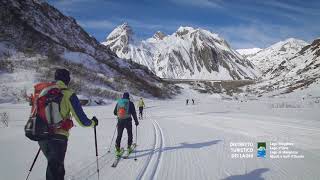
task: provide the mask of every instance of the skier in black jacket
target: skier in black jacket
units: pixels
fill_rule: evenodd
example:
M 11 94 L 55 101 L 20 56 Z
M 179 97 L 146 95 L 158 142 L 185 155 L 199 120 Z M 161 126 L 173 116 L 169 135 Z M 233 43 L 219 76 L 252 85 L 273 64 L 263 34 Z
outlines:
M 116 146 L 115 144 L 116 150 L 116 155 L 120 157 L 120 148 L 121 140 L 124 128 L 128 129 L 127 130 L 128 136 L 128 152 L 132 152 L 133 150 L 131 146 L 132 144 L 133 139 L 132 130 L 132 120 L 131 115 L 135 121 L 135 125 L 138 126 L 139 124 L 137 117 L 134 103 L 130 101 L 128 92 L 124 92 L 122 99 L 120 99 L 115 107 L 114 111 L 114 115 L 116 115 L 118 120 L 117 127 L 117 131 Z

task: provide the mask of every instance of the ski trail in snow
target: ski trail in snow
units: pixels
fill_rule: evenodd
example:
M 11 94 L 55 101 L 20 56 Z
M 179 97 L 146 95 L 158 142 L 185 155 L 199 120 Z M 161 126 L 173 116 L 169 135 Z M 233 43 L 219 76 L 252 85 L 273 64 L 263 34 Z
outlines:
M 164 138 L 162 130 L 160 126 L 156 120 L 153 120 L 152 125 L 153 123 L 154 136 L 154 140 L 153 149 L 145 163 L 142 169 L 138 175 L 136 179 L 138 180 L 143 179 L 156 179 L 159 167 L 159 166 L 161 163 L 162 151 L 164 143 Z
M 65 179 L 69 180 L 73 180 L 84 179 L 86 180 L 91 178 L 97 175 L 97 170 L 96 161 L 93 161 L 89 163 L 81 166 L 77 169 L 67 173 L 65 177 Z M 114 160 L 115 154 L 114 152 L 106 152 L 104 153 L 98 157 L 99 165 L 99 171 L 101 172 L 105 171 L 103 170 L 108 167 L 110 163 Z M 127 138 L 124 138 L 123 141 L 127 142 Z M 108 149 L 108 147 L 104 149 Z M 114 144 L 113 142 L 112 145 Z
M 154 153 L 156 146 L 157 137 L 156 132 L 156 128 L 154 122 L 153 124 L 154 138 L 154 142 L 152 148 L 153 148 L 152 153 L 151 152 L 147 159 L 142 169 L 138 175 L 136 179 L 138 180 L 142 179 L 142 176 L 143 178 L 145 174 L 150 163 L 152 157 Z
M 154 122 L 156 125 L 158 129 L 159 134 L 160 144 L 158 154 L 157 160 L 152 173 L 151 179 L 155 179 L 153 178 L 156 177 L 158 170 L 157 172 L 160 163 L 161 163 L 162 152 L 164 143 L 164 139 L 163 132 L 159 124 L 155 119 Z

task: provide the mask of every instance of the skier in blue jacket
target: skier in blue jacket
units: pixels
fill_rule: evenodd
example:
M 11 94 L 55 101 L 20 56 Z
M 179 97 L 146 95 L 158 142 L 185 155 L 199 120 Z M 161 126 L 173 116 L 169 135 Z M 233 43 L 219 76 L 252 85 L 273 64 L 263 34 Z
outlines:
M 133 118 L 137 127 L 139 124 L 137 117 L 134 103 L 130 100 L 128 91 L 127 93 L 126 91 L 123 95 L 122 99 L 118 100 L 116 107 L 115 105 L 114 113 L 117 117 L 117 131 L 116 146 L 115 144 L 116 150 L 116 155 L 120 157 L 121 153 L 120 147 L 123 131 L 125 129 L 127 130 L 128 138 L 128 151 L 130 154 L 133 150 L 132 145 L 133 140 L 132 129 L 132 116 Z

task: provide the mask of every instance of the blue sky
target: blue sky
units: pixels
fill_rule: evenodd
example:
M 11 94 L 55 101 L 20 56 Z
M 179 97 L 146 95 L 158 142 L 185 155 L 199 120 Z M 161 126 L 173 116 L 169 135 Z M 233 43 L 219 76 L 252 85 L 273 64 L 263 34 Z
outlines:
M 159 30 L 167 34 L 172 34 L 181 26 L 189 26 L 206 29 L 218 34 L 229 42 L 234 49 L 258 47 L 264 48 L 281 40 L 292 37 L 304 40 L 310 42 L 316 38 L 320 37 L 320 24 L 318 23 L 320 18 L 320 0 L 206 0 L 106 0 L 49 0 L 48 2 L 67 15 L 74 17 L 77 21 L 85 30 L 99 41 L 103 41 L 110 32 L 117 26 L 125 22 L 129 23 L 137 37 L 141 39 L 145 39 L 152 36 L 155 32 Z

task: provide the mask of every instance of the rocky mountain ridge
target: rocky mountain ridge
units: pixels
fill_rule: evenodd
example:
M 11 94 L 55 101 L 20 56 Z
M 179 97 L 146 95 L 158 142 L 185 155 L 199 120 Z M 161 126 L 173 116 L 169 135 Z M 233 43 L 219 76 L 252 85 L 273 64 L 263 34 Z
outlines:
M 126 22 L 113 30 L 103 43 L 121 58 L 130 59 L 138 63 L 146 66 L 159 77 L 178 79 L 188 78 L 195 79 L 215 79 L 230 80 L 235 79 L 253 79 L 257 77 L 258 73 L 256 68 L 251 63 L 241 56 L 234 50 L 230 46 L 227 42 L 216 34 L 200 28 L 196 29 L 191 27 L 180 27 L 176 32 L 171 35 L 166 35 L 158 31 L 152 38 L 139 42 L 131 41 L 131 42 L 126 39 L 133 39 L 134 34 L 130 33 L 133 31 L 127 31 L 127 29 L 132 29 Z

